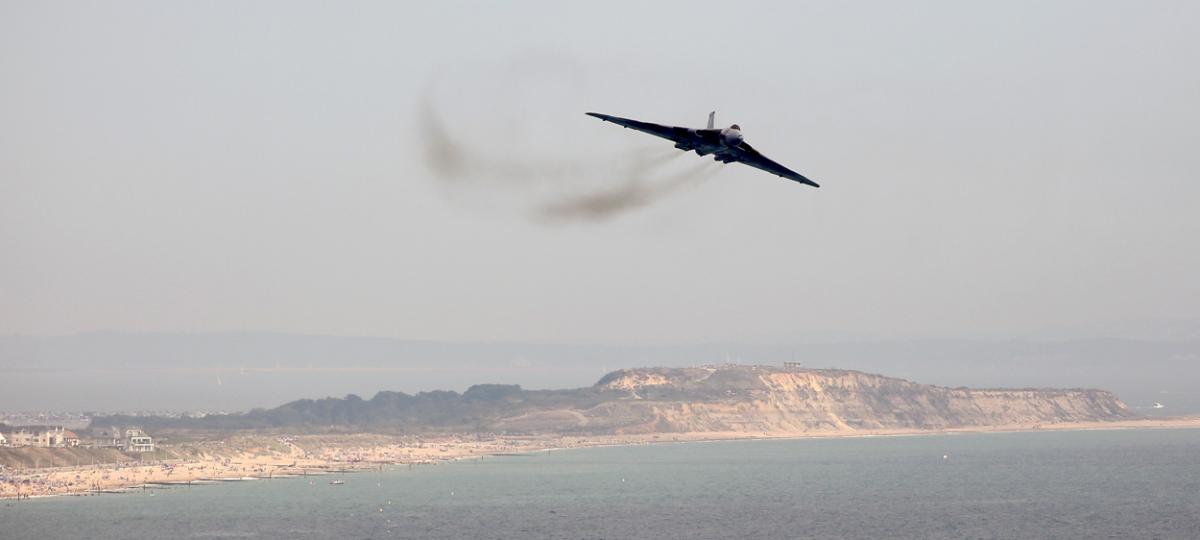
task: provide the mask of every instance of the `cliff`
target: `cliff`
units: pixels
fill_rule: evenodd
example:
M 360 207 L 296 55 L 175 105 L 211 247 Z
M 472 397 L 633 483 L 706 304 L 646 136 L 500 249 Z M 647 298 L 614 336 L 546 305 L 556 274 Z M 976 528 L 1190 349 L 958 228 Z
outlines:
M 877 429 L 938 429 L 979 426 L 1023 425 L 1124 419 L 1134 416 L 1111 391 L 1075 389 L 974 389 L 931 386 L 884 376 L 851 371 L 791 369 L 769 367 L 723 366 L 706 368 L 621 370 L 604 377 L 596 386 L 601 390 L 622 395 L 574 415 L 576 429 L 622 432 L 802 432 Z M 540 414 L 553 414 L 562 422 L 570 419 L 558 412 L 528 414 L 500 422 L 503 426 L 529 424 Z
M 462 394 L 442 391 L 412 394 L 381 392 L 368 401 L 352 395 L 344 399 L 300 400 L 272 409 L 241 414 L 178 419 L 96 418 L 94 425 L 135 423 L 154 428 L 245 429 L 281 427 L 304 427 L 331 430 L 369 430 L 405 433 L 450 432 L 486 432 L 592 434 L 677 433 L 684 432 L 809 433 L 888 429 L 934 429 L 1045 424 L 1129 419 L 1134 416 L 1113 393 L 1101 390 L 1073 389 L 976 389 L 939 387 L 855 371 L 746 366 L 718 366 L 695 368 L 650 368 L 621 370 L 608 374 L 591 387 L 568 390 L 524 390 L 514 385 L 477 385 Z

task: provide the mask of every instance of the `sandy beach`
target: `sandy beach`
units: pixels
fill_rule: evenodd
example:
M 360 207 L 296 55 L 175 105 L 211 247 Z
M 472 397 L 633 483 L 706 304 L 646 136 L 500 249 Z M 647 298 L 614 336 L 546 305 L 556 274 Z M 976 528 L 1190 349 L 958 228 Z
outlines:
M 389 464 L 430 464 L 495 455 L 586 447 L 745 439 L 762 439 L 903 436 L 958 433 L 1124 429 L 1177 429 L 1200 428 L 1200 417 L 1123 420 L 1119 421 L 973 427 L 938 430 L 895 429 L 891 430 L 846 430 L 811 432 L 706 432 L 631 434 L 600 436 L 474 436 L 401 437 L 370 434 L 342 435 L 256 436 L 233 437 L 227 440 L 188 444 L 192 458 L 141 462 L 132 457 L 129 462 L 30 469 L 3 469 L 0 473 L 0 499 L 19 499 L 48 496 L 97 494 L 132 489 L 145 489 L 159 485 L 199 483 L 238 479 L 250 480 L 325 474 L 330 472 L 376 469 Z

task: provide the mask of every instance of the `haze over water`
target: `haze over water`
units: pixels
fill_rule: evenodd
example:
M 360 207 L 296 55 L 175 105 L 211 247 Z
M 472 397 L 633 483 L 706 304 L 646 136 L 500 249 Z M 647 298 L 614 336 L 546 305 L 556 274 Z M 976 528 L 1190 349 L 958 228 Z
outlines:
M 155 537 L 168 530 L 176 538 L 498 538 L 895 538 L 906 539 L 1011 538 L 1136 538 L 1193 539 L 1200 528 L 1200 474 L 1195 459 L 1200 430 L 1137 430 L 722 442 L 582 449 L 556 452 L 354 474 L 183 487 L 119 495 L 6 502 L 0 509 L 4 538 L 118 539 Z M 344 478 L 346 485 L 328 485 L 332 478 Z
M 730 362 L 862 370 L 944 387 L 1096 387 L 1115 391 L 1137 415 L 1200 413 L 1200 181 L 1200 32 L 1200 2 L 1092 0 L 981 2 L 506 2 L 34 2 L 0 2 L 0 409 L 25 424 L 80 418 L 43 411 L 243 411 L 312 397 L 467 389 L 478 383 L 520 384 L 528 389 L 588 387 L 612 369 Z M 0 502 L 0 539 L 261 538 L 1200 538 L 1200 429 L 712 443 L 588 449 L 354 474 L 335 487 L 328 478 L 252 481 L 105 496 Z M 585 110 L 698 128 L 715 108 L 717 127 L 737 123 L 754 149 L 822 184 L 813 190 L 745 166 L 673 151 L 669 142 L 600 123 Z M 115 459 L 171 460 L 204 454 L 206 476 L 221 459 L 248 459 L 279 432 L 196 433 L 165 428 L 153 434 L 158 456 L 86 448 Z M 4 448 L 3 487 L 79 488 L 79 469 L 25 471 L 75 448 Z M 313 415 L 322 422 L 284 428 L 310 440 L 359 428 L 397 433 L 401 420 Z M 879 392 L 855 396 L 902 420 L 910 419 Z M 363 439 L 350 437 L 307 447 L 336 456 Z M 818 426 L 868 419 L 823 415 Z M 230 440 L 256 438 L 238 458 Z M 110 445 L 81 431 L 81 444 Z

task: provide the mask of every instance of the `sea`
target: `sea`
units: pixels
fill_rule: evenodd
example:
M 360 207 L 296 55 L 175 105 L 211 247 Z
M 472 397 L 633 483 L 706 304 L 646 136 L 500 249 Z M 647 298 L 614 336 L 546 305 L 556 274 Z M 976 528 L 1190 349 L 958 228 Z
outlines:
M 697 442 L 575 449 L 416 466 L 388 466 L 380 471 L 174 487 L 119 494 L 0 502 L 0 539 L 262 538 L 267 539 L 762 539 L 1200 539 L 1200 429 L 952 434 L 893 437 Z

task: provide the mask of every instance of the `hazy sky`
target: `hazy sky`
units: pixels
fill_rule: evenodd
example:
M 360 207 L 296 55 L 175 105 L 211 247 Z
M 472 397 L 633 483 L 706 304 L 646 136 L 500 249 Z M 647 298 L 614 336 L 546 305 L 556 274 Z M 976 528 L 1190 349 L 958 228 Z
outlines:
M 1054 325 L 1200 316 L 1200 31 L 1200 4 L 1193 2 L 1013 2 L 745 3 L 577 3 L 23 2 L 0 1 L 0 333 L 57 334 L 101 330 L 193 332 L 244 329 L 448 340 L 531 340 L 619 342 L 1002 335 Z M 538 210 L 563 198 L 624 185 L 633 166 L 670 144 L 584 116 L 590 110 L 672 124 L 701 126 L 713 108 L 721 125 L 737 122 L 757 149 L 822 184 L 814 190 L 735 164 L 641 208 L 601 220 L 549 220 Z M 440 129 L 471 157 L 470 179 L 439 176 L 428 152 Z M 696 155 L 680 155 L 652 171 L 657 179 L 709 167 Z

